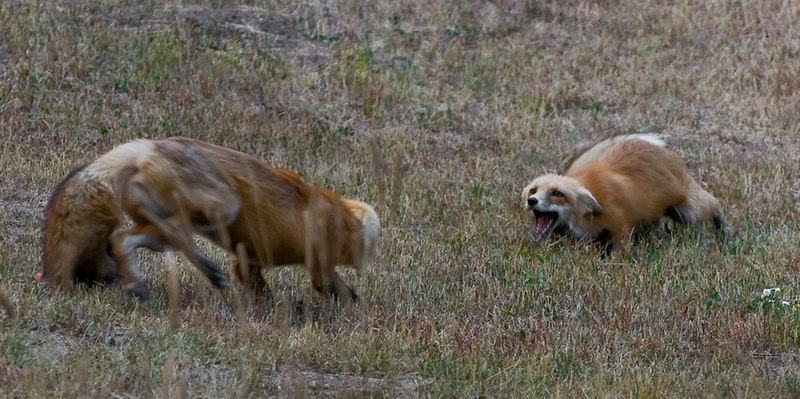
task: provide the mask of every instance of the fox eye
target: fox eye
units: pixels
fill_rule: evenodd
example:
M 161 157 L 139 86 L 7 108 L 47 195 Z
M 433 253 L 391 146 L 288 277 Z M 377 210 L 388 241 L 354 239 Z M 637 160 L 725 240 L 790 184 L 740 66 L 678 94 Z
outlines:
M 564 195 L 563 193 L 557 190 L 553 190 L 551 193 L 552 196 L 557 197 L 563 197 Z
M 535 188 L 531 188 L 528 193 L 530 195 L 534 195 L 536 193 L 537 189 L 534 187 Z

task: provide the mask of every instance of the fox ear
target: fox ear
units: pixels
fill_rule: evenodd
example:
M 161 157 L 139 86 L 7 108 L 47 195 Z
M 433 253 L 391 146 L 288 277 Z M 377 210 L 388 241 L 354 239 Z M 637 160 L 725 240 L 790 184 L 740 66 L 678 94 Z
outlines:
M 582 214 L 598 213 L 602 212 L 603 208 L 592 194 L 585 188 L 581 187 L 576 196 L 576 206 L 580 209 Z

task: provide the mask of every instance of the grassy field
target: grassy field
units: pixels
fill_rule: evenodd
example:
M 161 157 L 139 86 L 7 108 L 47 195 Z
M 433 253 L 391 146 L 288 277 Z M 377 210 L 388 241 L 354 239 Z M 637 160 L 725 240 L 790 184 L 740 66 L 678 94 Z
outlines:
M 783 1 L 584 2 L 501 1 L 495 2 L 408 1 L 208 2 L 196 5 L 150 1 L 7 1 L 0 3 L 0 250 L 0 291 L 8 297 L 18 317 L 0 321 L 0 396 L 9 397 L 773 397 L 800 397 L 800 9 L 799 5 Z M 314 184 L 375 204 L 385 227 L 379 258 L 364 273 L 341 272 L 362 298 L 352 311 L 319 306 L 302 268 L 286 268 L 268 274 L 275 298 L 271 306 L 243 297 L 243 317 L 237 317 L 238 291 L 217 292 L 179 257 L 140 251 L 152 298 L 142 307 L 115 287 L 54 296 L 31 278 L 40 268 L 40 230 L 44 205 L 51 190 L 70 169 L 133 138 L 187 135 L 256 155 L 270 164 L 292 168 Z M 578 145 L 607 135 L 633 131 L 662 133 L 687 161 L 697 179 L 721 200 L 725 216 L 738 238 L 723 245 L 706 229 L 670 233 L 662 228 L 645 237 L 632 252 L 610 264 L 598 261 L 595 248 L 565 240 L 534 247 L 519 191 L 538 174 L 559 170 Z M 170 275 L 180 279 L 180 307 L 170 307 Z M 213 258 L 226 265 L 226 255 L 208 246 Z M 762 291 L 773 286 L 782 290 L 762 299 Z

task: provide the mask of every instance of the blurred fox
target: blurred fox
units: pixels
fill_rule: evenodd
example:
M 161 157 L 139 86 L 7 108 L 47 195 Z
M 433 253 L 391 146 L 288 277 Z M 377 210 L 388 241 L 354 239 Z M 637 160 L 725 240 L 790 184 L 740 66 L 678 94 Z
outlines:
M 719 232 L 726 233 L 718 200 L 702 188 L 692 177 L 685 163 L 678 155 L 666 148 L 666 143 L 655 135 L 645 134 L 633 134 L 613 137 L 596 143 L 574 160 L 564 175 L 549 174 L 537 178 L 523 189 L 522 194 L 527 209 L 531 211 L 535 221 L 533 236 L 534 241 L 541 242 L 554 232 L 563 233 L 581 239 L 598 240 L 605 249 L 604 256 L 610 255 L 613 249 L 624 247 L 635 227 L 654 225 L 665 216 L 683 224 L 694 224 L 711 220 Z
M 230 149 L 187 138 L 176 137 L 158 141 L 137 140 L 119 146 L 90 163 L 73 171 L 58 185 L 46 208 L 43 236 L 43 268 L 40 278 L 56 288 L 69 290 L 75 282 L 102 283 L 122 279 L 125 289 L 141 300 L 147 299 L 147 288 L 135 252 L 141 246 L 155 251 L 176 250 L 180 252 L 218 288 L 229 286 L 228 278 L 194 243 L 192 232 L 201 235 L 236 255 L 232 272 L 238 281 L 251 289 L 269 289 L 260 271 L 274 266 L 303 264 L 307 266 L 314 289 L 326 297 L 344 295 L 356 300 L 356 293 L 343 282 L 335 270 L 335 265 L 363 266 L 375 255 L 381 231 L 380 221 L 373 208 L 362 202 L 342 198 L 327 190 L 311 186 L 292 171 L 268 166 L 255 157 Z M 120 228 L 123 215 L 134 221 L 131 228 Z

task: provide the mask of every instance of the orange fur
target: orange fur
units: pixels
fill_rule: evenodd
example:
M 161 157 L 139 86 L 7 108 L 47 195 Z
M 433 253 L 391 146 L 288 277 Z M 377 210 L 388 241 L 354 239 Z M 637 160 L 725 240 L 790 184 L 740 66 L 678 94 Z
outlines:
M 306 263 L 315 289 L 325 296 L 346 294 L 355 299 L 355 294 L 340 278 L 334 269 L 337 264 L 360 267 L 374 255 L 380 232 L 380 223 L 373 209 L 363 202 L 343 199 L 330 191 L 308 185 L 295 172 L 268 166 L 258 159 L 240 152 L 187 138 L 177 137 L 158 141 L 139 140 L 119 146 L 90 164 L 71 173 L 55 192 L 48 205 L 44 233 L 43 278 L 55 287 L 70 287 L 73 281 L 102 281 L 104 276 L 113 273 L 116 264 L 127 289 L 141 299 L 146 298 L 147 290 L 135 256 L 135 248 L 145 247 L 158 251 L 175 249 L 181 252 L 219 288 L 228 284 L 222 271 L 195 246 L 190 233 L 202 234 L 233 254 L 241 247 L 247 264 L 236 256 L 232 272 L 239 282 L 252 289 L 266 289 L 267 285 L 260 273 L 263 268 Z M 135 224 L 129 229 L 118 229 L 122 214 L 129 216 Z M 109 246 L 115 262 L 106 261 Z
M 122 214 L 111 193 L 99 180 L 92 178 L 78 178 L 84 175 L 85 165 L 74 170 L 57 186 L 46 207 L 42 241 L 43 250 L 42 261 L 43 268 L 40 278 L 56 288 L 67 290 L 71 289 L 74 282 L 92 283 L 113 281 L 116 277 L 116 265 L 110 262 L 108 255 L 110 248 L 108 238 L 119 225 Z
M 682 159 L 667 148 L 665 143 L 653 135 L 628 135 L 614 137 L 597 143 L 577 158 L 564 175 L 547 175 L 539 177 L 523 189 L 522 195 L 528 209 L 534 214 L 535 223 L 534 239 L 539 242 L 554 232 L 562 232 L 577 238 L 598 240 L 607 245 L 607 252 L 625 244 L 635 228 L 657 224 L 664 215 L 684 224 L 693 224 L 712 219 L 719 230 L 724 229 L 718 201 L 694 181 Z

